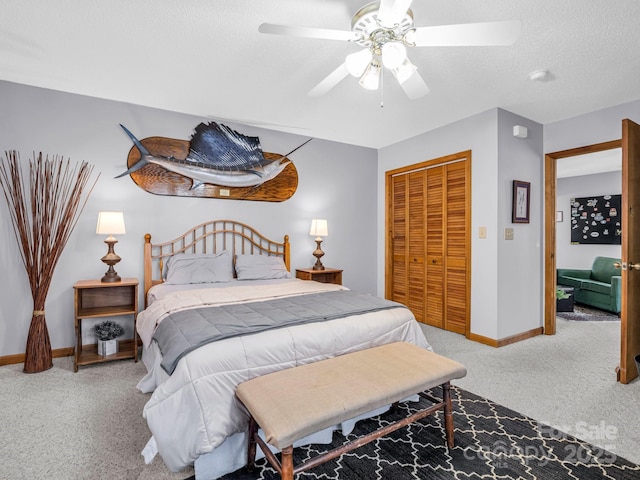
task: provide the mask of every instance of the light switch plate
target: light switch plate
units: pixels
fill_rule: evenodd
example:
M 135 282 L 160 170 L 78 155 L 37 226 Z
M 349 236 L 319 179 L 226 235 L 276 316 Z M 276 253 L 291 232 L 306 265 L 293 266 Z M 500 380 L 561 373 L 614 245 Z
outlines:
M 504 239 L 507 240 L 513 240 L 514 238 L 514 229 L 509 227 L 504 229 Z
M 487 227 L 485 226 L 480 226 L 478 232 L 479 238 L 482 239 L 486 239 L 487 237 Z

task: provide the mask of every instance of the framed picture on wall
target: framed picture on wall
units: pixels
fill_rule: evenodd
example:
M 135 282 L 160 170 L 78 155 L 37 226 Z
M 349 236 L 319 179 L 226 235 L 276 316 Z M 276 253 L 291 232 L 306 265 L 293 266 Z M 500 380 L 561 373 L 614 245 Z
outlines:
M 513 191 L 512 214 L 512 223 L 529 223 L 530 213 L 530 182 L 526 182 L 517 180 L 513 180 Z

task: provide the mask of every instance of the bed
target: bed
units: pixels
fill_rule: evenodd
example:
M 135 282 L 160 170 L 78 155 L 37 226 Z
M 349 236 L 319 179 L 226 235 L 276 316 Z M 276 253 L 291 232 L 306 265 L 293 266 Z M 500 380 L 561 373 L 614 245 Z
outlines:
M 268 239 L 250 226 L 231 220 L 217 220 L 200 224 L 172 241 L 153 244 L 149 234 L 145 235 L 144 254 L 144 280 L 145 308 L 138 316 L 137 329 L 143 344 L 142 359 L 148 372 L 138 383 L 139 390 L 151 394 L 143 413 L 152 435 L 142 454 L 149 463 L 158 452 L 170 470 L 175 472 L 194 464 L 197 480 L 214 479 L 246 465 L 247 413 L 235 398 L 235 388 L 239 383 L 267 373 L 397 341 L 406 341 L 427 349 L 431 349 L 413 315 L 402 305 L 354 292 L 342 286 L 292 278 L 290 272 L 290 245 L 287 235 L 281 242 Z M 330 443 L 333 430 L 340 429 L 346 434 L 358 419 L 352 420 L 301 440 L 296 446 L 311 443 Z M 381 413 L 376 410 L 358 418 Z

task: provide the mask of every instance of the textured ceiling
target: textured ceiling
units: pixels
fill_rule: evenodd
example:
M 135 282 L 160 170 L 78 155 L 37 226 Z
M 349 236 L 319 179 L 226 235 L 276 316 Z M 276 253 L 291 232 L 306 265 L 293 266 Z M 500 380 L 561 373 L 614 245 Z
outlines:
M 323 97 L 310 97 L 305 94 L 360 47 L 346 42 L 258 34 L 259 23 L 266 22 L 349 30 L 352 14 L 366 2 L 350 0 L 198 0 L 184 1 L 152 0 L 0 0 L 0 79 L 47 88 L 259 126 L 368 147 L 380 148 L 491 108 L 500 107 L 543 124 L 640 98 L 640 3 L 635 0 L 543 0 L 526 2 L 509 0 L 469 0 L 413 1 L 415 26 L 521 19 L 523 32 L 511 47 L 446 47 L 409 49 L 409 56 L 432 91 L 428 96 L 409 101 L 390 75 L 384 76 L 384 108 L 380 107 L 381 93 L 363 90 L 351 76 Z M 539 69 L 550 69 L 550 81 L 532 82 L 527 74 Z

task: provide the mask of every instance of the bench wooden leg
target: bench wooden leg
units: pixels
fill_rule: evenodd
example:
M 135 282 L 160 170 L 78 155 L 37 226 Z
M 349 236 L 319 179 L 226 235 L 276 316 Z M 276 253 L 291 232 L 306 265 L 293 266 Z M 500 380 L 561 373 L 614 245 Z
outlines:
M 442 384 L 443 394 L 444 410 L 445 432 L 448 449 L 452 449 L 454 446 L 454 427 L 452 409 L 452 403 L 450 389 L 450 382 L 446 382 L 445 384 Z
M 252 415 L 249 421 L 249 436 L 247 456 L 247 469 L 250 473 L 254 471 L 256 454 L 256 441 L 255 437 L 258 431 L 258 425 Z
M 282 449 L 281 454 L 281 480 L 294 480 L 293 452 L 293 446 L 289 446 Z

